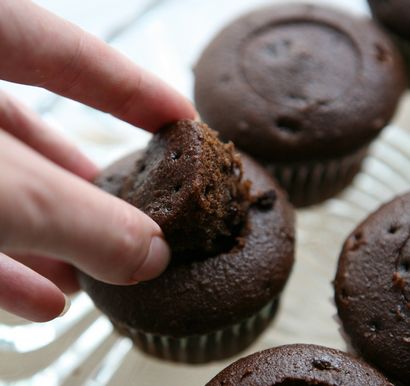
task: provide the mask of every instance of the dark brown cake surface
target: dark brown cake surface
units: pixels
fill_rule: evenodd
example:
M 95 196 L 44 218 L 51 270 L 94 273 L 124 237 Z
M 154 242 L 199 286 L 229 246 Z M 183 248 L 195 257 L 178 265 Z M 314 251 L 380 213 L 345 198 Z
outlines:
M 248 206 L 248 184 L 242 181 L 242 172 L 239 157 L 235 152 L 232 144 L 224 144 L 217 138 L 217 134 L 202 123 L 185 120 L 166 127 L 153 137 L 143 155 L 135 164 L 132 173 L 121 179 L 105 175 L 98 177 L 97 184 L 142 210 L 158 223 L 171 247 L 174 257 L 188 254 L 193 251 L 200 250 L 207 254 L 212 254 L 230 248 L 234 239 L 243 224 Z
M 410 39 L 410 5 L 408 0 L 368 0 L 369 5 L 375 17 L 390 30 L 396 33 L 406 39 Z
M 354 347 L 368 360 L 393 379 L 408 385 L 410 378 L 410 194 L 406 194 L 381 207 L 356 228 L 345 243 L 341 253 L 335 283 L 335 298 L 340 319 L 346 332 L 349 336 Z
M 226 368 L 210 381 L 207 386 L 286 386 L 387 386 L 393 386 L 382 375 L 365 363 L 356 359 L 349 355 L 337 350 L 320 346 L 303 344 L 295 344 L 274 348 L 256 353 L 235 362 Z
M 195 99 L 199 113 L 205 122 L 221 133 L 222 138 L 232 140 L 237 146 L 253 156 L 265 162 L 292 162 L 327 159 L 345 155 L 359 149 L 373 139 L 391 118 L 406 84 L 402 61 L 390 39 L 371 20 L 363 19 L 331 9 L 308 5 L 285 5 L 268 7 L 245 15 L 226 27 L 207 47 L 200 58 L 195 69 Z
M 156 279 L 133 286 L 116 286 L 99 282 L 83 274 L 79 274 L 82 288 L 89 294 L 97 306 L 114 321 L 133 329 L 149 333 L 178 337 L 209 333 L 237 323 L 253 315 L 278 296 L 285 284 L 293 264 L 294 242 L 293 213 L 283 194 L 263 168 L 246 156 L 242 156 L 244 179 L 252 182 L 250 195 L 252 202 L 244 227 L 230 250 L 213 256 L 205 256 L 205 252 L 198 250 L 189 259 L 173 260 L 165 272 Z M 112 183 L 123 180 L 134 164 L 134 159 L 129 158 L 107 169 L 101 177 L 104 181 L 111 181 L 111 185 L 101 185 L 113 193 Z M 191 226 L 191 222 L 188 218 L 186 226 Z

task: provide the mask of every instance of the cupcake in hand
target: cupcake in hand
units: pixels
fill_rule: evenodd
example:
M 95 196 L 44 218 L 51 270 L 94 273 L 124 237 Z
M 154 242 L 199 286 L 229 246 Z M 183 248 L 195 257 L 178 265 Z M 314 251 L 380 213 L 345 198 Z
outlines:
M 80 274 L 81 285 L 97 305 L 110 319 L 119 332 L 130 337 L 141 350 L 156 357 L 188 363 L 202 363 L 227 357 L 235 354 L 252 343 L 268 324 L 276 310 L 280 294 L 287 280 L 293 263 L 294 247 L 294 233 L 293 212 L 284 195 L 264 169 L 246 155 L 237 155 L 232 144 L 221 143 L 216 134 L 204 124 L 192 121 L 180 121 L 156 133 L 143 154 L 135 154 L 113 165 L 103 172 L 96 182 L 100 187 L 142 209 L 160 225 L 172 251 L 171 264 L 159 278 L 131 286 L 116 286 L 100 282 L 84 274 Z

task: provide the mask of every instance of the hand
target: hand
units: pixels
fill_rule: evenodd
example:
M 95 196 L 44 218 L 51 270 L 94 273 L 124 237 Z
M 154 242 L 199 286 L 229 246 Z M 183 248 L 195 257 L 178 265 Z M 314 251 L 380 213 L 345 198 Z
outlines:
M 60 315 L 67 303 L 63 292 L 72 292 L 78 289 L 74 266 L 105 282 L 124 285 L 154 278 L 164 270 L 171 254 L 159 226 L 142 212 L 126 203 L 101 191 L 86 181 L 94 178 L 98 172 L 97 168 L 74 147 L 18 102 L 6 95 L 0 93 L 0 250 L 5 253 L 0 253 L 0 307 L 33 321 L 46 321 Z M 152 75 L 138 67 L 103 42 L 26 0 L 1 0 L 0 5 L 0 57 L 0 79 L 40 86 L 112 114 L 132 124 L 153 131 L 165 124 L 179 119 L 195 117 L 195 110 L 186 99 Z

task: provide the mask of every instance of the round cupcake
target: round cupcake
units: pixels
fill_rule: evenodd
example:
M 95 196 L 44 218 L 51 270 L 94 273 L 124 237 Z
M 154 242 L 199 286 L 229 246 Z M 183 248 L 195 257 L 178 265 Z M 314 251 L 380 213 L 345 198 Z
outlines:
M 394 386 L 375 370 L 363 362 L 347 354 L 337 350 L 320 346 L 305 344 L 293 344 L 279 347 L 259 352 L 238 360 L 226 368 L 210 381 L 207 386 L 246 386 L 250 385 L 267 386 L 303 386 L 308 385 L 331 386 L 366 386 Z
M 272 6 L 247 14 L 226 27 L 206 48 L 195 67 L 195 100 L 202 119 L 221 134 L 222 139 L 229 140 L 262 163 L 287 191 L 293 204 L 301 206 L 317 203 L 337 193 L 349 184 L 359 169 L 369 144 L 391 118 L 406 84 L 404 68 L 401 58 L 391 41 L 371 20 L 360 18 L 334 10 L 310 5 Z
M 84 274 L 80 274 L 80 283 L 95 303 L 111 320 L 118 331 L 132 339 L 135 344 L 145 352 L 160 358 L 189 363 L 201 363 L 228 357 L 247 347 L 267 325 L 275 312 L 280 294 L 285 284 L 293 264 L 294 242 L 293 213 L 283 194 L 263 168 L 246 156 L 239 157 L 234 151 L 232 144 L 222 144 L 206 125 L 190 121 L 181 121 L 156 134 L 142 157 L 134 155 L 108 168 L 97 180 L 97 184 L 107 191 L 125 199 L 141 208 L 160 224 L 173 252 L 171 264 L 163 274 L 156 279 L 131 286 L 116 286 L 99 282 Z
M 384 205 L 358 226 L 346 241 L 340 256 L 335 282 L 335 298 L 338 311 L 344 330 L 351 341 L 352 346 L 367 360 L 372 363 L 398 384 L 408 385 L 410 378 L 410 194 L 406 194 Z
M 410 8 L 407 0 L 391 0 L 387 1 L 383 0 L 368 0 L 369 5 L 374 16 L 389 32 L 401 50 L 406 61 L 408 73 L 410 69 Z

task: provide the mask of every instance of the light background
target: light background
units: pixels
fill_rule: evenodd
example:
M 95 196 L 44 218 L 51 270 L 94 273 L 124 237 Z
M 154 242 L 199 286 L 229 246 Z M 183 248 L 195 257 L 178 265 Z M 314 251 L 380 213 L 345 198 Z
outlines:
M 373 147 L 364 170 L 344 194 L 319 207 L 298 212 L 298 245 L 297 262 L 283 298 L 281 309 L 273 325 L 247 353 L 285 343 L 300 342 L 316 343 L 344 349 L 346 344 L 337 331 L 338 325 L 332 318 L 336 310 L 330 300 L 332 293 L 331 281 L 334 275 L 336 259 L 342 241 L 356 223 L 382 202 L 410 187 L 410 136 L 392 126 Z M 89 386 L 104 385 L 202 385 L 230 361 L 196 367 L 169 364 L 150 359 L 131 349 L 128 341 L 117 338 L 107 320 L 98 313 L 84 294 L 73 301 L 73 307 L 65 317 L 57 321 L 40 325 L 27 324 L 9 315 L 0 313 L 0 361 L 0 385 L 85 385 Z M 191 68 L 203 46 L 220 27 L 240 13 L 270 1 L 262 0 L 35 0 L 41 5 L 107 41 L 137 63 L 146 67 L 166 80 L 188 97 L 192 96 L 192 77 Z M 0 82 L 0 87 L 15 95 L 40 114 L 57 129 L 70 138 L 102 167 L 132 149 L 144 146 L 149 135 L 118 120 L 37 88 Z M 364 0 L 313 0 L 311 1 L 349 9 L 361 15 L 369 12 Z M 395 119 L 395 126 L 407 129 L 410 125 L 409 99 L 407 95 Z

